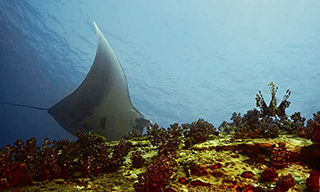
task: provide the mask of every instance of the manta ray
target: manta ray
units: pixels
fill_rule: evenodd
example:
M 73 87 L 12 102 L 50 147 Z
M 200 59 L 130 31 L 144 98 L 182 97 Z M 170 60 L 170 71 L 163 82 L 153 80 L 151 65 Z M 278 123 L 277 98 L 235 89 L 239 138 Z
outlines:
M 143 129 L 151 125 L 151 121 L 145 118 L 133 105 L 130 98 L 128 87 L 124 71 L 120 63 L 108 42 L 100 30 L 95 22 L 93 22 L 97 34 L 98 44 L 95 58 L 90 70 L 83 82 L 75 91 L 48 109 L 41 108 L 17 104 L 13 104 L 20 106 L 45 110 L 65 129 L 70 133 L 76 136 L 78 131 L 85 132 L 90 132 L 104 136 L 109 141 L 119 140 L 131 131 L 135 131 L 142 133 Z M 3 104 L 12 104 L 11 103 L 0 102 Z
M 76 90 L 49 109 L 48 112 L 60 125 L 73 135 L 76 135 L 78 131 L 88 132 L 89 131 L 104 136 L 108 140 L 120 140 L 122 136 L 133 130 L 143 133 L 142 132 L 144 128 L 151 124 L 151 121 L 145 118 L 133 105 L 130 98 L 128 87 L 124 71 L 119 61 L 108 42 L 100 30 L 95 22 L 94 23 L 98 41 L 96 55 L 90 70 L 83 82 Z

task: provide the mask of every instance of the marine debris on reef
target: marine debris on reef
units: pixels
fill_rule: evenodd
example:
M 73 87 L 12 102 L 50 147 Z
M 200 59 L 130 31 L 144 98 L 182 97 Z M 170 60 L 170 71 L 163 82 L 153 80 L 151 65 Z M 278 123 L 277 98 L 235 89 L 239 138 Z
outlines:
M 190 123 L 180 125 L 176 123 L 167 128 L 161 128 L 156 124 L 149 127 L 145 136 L 133 133 L 119 141 L 108 142 L 102 137 L 91 134 L 78 133 L 78 140 L 74 142 L 63 140 L 50 142 L 47 138 L 40 148 L 33 137 L 25 142 L 18 139 L 14 146 L 7 145 L 0 149 L 0 190 L 38 191 L 45 190 L 70 191 L 131 191 L 144 192 L 213 191 L 277 192 L 288 191 L 319 191 L 320 153 L 320 110 L 305 124 L 305 120 L 298 111 L 289 117 L 284 109 L 289 106 L 288 98 L 291 93 L 287 91 L 283 105 L 276 106 L 275 99 L 267 109 L 261 100 L 262 95 L 257 95 L 257 100 L 261 105 L 260 110 L 252 109 L 242 116 L 240 113 L 233 113 L 231 123 L 223 122 L 219 127 L 220 132 L 216 131 L 215 127 L 203 119 Z M 270 82 L 271 95 L 275 95 L 277 88 Z

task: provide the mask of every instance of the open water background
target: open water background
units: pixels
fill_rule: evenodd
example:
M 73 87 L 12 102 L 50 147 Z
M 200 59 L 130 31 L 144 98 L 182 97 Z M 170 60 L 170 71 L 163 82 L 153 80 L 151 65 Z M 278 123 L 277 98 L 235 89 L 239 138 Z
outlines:
M 222 121 L 229 120 L 233 111 L 244 113 L 255 106 L 255 94 L 261 89 L 268 103 L 270 98 L 267 85 L 272 80 L 279 88 L 277 97 L 281 100 L 287 88 L 292 91 L 290 99 L 291 105 L 287 111 L 289 115 L 299 110 L 304 117 L 311 118 L 312 114 L 320 110 L 320 1 L 290 0 L 279 1 L 275 0 L 256 1 L 252 0 L 232 1 L 205 0 L 201 1 L 167 0 L 160 1 L 126 0 L 118 1 L 86 0 L 0 0 L 0 101 L 12 102 L 48 108 L 75 90 L 81 83 L 89 70 L 95 55 L 97 40 L 92 20 L 96 22 L 110 43 L 123 66 L 128 82 L 131 98 L 135 106 L 148 118 L 164 127 L 175 122 L 182 123 L 194 121 L 201 117 L 218 127 Z M 41 144 L 46 137 L 52 139 L 75 139 L 66 131 L 46 112 L 10 106 L 0 105 L 0 146 L 14 142 L 17 138 L 26 139 L 35 136 Z

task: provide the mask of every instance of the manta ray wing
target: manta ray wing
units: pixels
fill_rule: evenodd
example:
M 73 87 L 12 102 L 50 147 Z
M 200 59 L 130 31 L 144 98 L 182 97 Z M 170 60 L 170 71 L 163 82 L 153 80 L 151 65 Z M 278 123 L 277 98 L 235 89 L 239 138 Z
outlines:
M 129 131 L 135 130 L 141 133 L 144 128 L 151 124 L 133 105 L 130 99 L 128 88 L 124 72 L 120 63 L 106 39 L 101 32 L 94 21 L 94 25 L 97 33 L 98 43 L 96 55 L 91 68 L 85 79 L 77 89 L 48 110 L 48 113 L 53 116 L 58 123 L 69 132 L 75 136 L 78 131 L 87 132 L 92 132 L 103 136 L 107 138 L 107 140 L 120 140 L 123 135 L 128 134 Z

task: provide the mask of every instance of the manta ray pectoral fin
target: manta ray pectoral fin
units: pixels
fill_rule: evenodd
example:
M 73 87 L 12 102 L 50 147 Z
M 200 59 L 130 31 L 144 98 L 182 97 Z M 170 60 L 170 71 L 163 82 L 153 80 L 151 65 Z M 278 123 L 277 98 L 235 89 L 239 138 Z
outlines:
M 125 75 L 120 63 L 106 39 L 98 27 L 94 21 L 94 23 L 98 40 L 96 55 L 90 70 L 83 82 L 75 91 L 63 99 L 48 110 L 49 114 L 53 116 L 58 123 L 69 132 L 74 135 L 79 131 L 89 131 L 103 136 L 107 138 L 107 140 L 120 140 L 123 135 L 133 130 L 137 130 L 141 133 L 151 122 L 144 117 L 133 105 L 130 98 Z

